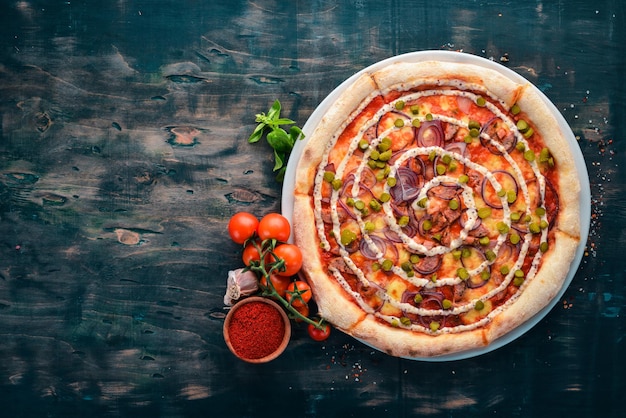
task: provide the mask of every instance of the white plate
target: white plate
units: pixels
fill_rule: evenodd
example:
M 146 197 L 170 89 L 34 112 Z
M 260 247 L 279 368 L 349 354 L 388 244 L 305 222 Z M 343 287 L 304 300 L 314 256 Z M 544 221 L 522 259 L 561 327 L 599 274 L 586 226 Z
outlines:
M 311 115 L 303 127 L 306 138 L 295 145 L 288 162 L 282 193 L 282 213 L 291 221 L 293 210 L 293 191 L 295 180 L 295 170 L 306 142 L 330 106 L 349 85 L 364 72 L 372 72 L 395 62 L 418 62 L 431 60 L 466 63 L 486 67 L 497 71 L 518 83 L 524 83 L 529 82 L 525 78 L 511 70 L 493 61 L 469 54 L 449 51 L 419 51 L 392 57 L 376 63 L 358 72 L 346 80 L 331 92 L 320 104 Z M 485 347 L 432 358 L 418 357 L 409 359 L 425 361 L 449 361 L 465 359 L 488 353 L 513 341 L 528 331 L 547 315 L 562 297 L 575 275 L 583 255 L 587 239 L 590 224 L 591 200 L 588 174 L 582 153 L 574 136 L 569 126 L 559 111 L 545 95 L 535 87 L 536 92 L 542 97 L 552 112 L 567 140 L 574 156 L 581 186 L 580 203 L 580 209 L 581 239 L 567 278 L 561 290 L 551 303 L 522 325 Z

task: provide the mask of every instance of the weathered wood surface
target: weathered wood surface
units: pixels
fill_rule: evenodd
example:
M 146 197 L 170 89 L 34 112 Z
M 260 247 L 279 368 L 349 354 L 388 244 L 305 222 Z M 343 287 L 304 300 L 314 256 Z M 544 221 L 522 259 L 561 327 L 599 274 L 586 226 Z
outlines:
M 149 414 L 153 416 L 256 416 L 267 406 L 278 416 L 486 416 L 527 416 L 561 412 L 594 414 L 599 403 L 613 417 L 624 378 L 614 372 L 623 367 L 624 325 L 620 318 L 624 301 L 624 273 L 619 254 L 624 243 L 623 181 L 624 77 L 624 8 L 614 2 L 498 6 L 459 2 L 436 6 L 390 1 L 271 2 L 115 2 L 97 7 L 81 3 L 52 4 L 22 1 L 0 5 L 0 395 L 10 416 L 68 416 Z M 324 344 L 314 343 L 297 327 L 287 352 L 273 363 L 257 367 L 238 362 L 227 350 L 220 333 L 225 312 L 222 301 L 227 271 L 240 266 L 239 248 L 226 237 L 227 218 L 240 209 L 260 215 L 280 209 L 281 185 L 273 179 L 271 150 L 264 144 L 249 145 L 246 140 L 254 126 L 254 116 L 280 98 L 286 115 L 302 125 L 321 100 L 350 74 L 391 55 L 422 49 L 454 49 L 497 59 L 508 57 L 506 65 L 532 80 L 556 103 L 580 139 L 593 186 L 593 216 L 589 252 L 563 302 L 532 331 L 509 346 L 479 358 L 450 363 L 421 363 L 386 357 L 337 332 Z

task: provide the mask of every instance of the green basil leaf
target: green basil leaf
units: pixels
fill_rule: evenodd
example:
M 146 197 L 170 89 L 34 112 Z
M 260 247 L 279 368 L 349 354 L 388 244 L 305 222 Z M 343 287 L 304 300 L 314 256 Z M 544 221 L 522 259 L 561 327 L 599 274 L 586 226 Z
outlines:
M 299 139 L 303 139 L 305 136 L 302 130 L 302 129 L 297 126 L 292 126 L 289 133 L 294 143 Z
M 285 177 L 286 170 L 286 166 L 283 166 L 278 172 L 275 178 L 279 182 L 283 182 Z
M 291 137 L 281 128 L 276 128 L 267 134 L 267 140 L 270 145 L 275 151 L 283 153 L 289 152 L 292 149 L 293 145 Z
M 274 171 L 281 169 L 284 165 L 285 154 L 284 153 L 280 153 L 275 150 L 274 153 L 275 160 L 275 164 L 273 170 Z
M 279 118 L 274 120 L 273 121 L 273 125 L 277 126 L 280 125 L 294 124 L 296 122 L 292 120 L 287 118 Z
M 249 143 L 255 143 L 259 141 L 262 137 L 264 130 L 266 126 L 264 123 L 259 123 L 261 124 L 258 124 L 248 140 Z
M 272 106 L 268 112 L 268 115 L 267 115 L 269 119 L 274 120 L 279 118 L 281 109 L 281 105 L 279 101 L 277 100 L 276 99 Z

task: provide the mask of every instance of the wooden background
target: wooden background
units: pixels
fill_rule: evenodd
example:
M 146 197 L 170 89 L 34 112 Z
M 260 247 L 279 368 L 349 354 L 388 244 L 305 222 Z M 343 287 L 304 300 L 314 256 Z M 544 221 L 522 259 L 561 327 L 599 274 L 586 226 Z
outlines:
M 331 417 L 400 416 L 454 417 L 489 416 L 523 417 L 552 415 L 618 417 L 624 383 L 624 220 L 624 149 L 625 9 L 617 0 L 514 3 L 374 1 L 119 1 L 113 2 L 6 1 L 0 7 L 0 395 L 5 416 L 148 416 L 152 417 L 221 416 Z M 302 126 L 318 104 L 347 77 L 366 66 L 393 55 L 424 49 L 459 50 L 500 61 L 537 85 L 560 108 L 580 142 L 592 184 L 592 221 L 587 251 L 572 285 L 554 310 L 535 328 L 513 343 L 483 356 L 457 362 L 425 363 L 387 357 L 336 331 L 326 343 L 312 342 L 298 326 L 287 350 L 277 361 L 261 366 L 238 362 L 226 348 L 221 332 L 225 310 L 222 302 L 228 270 L 240 267 L 240 248 L 229 241 L 225 227 L 231 214 L 244 209 L 258 215 L 280 210 L 281 185 L 274 180 L 272 153 L 267 144 L 247 144 L 256 113 L 266 111 L 276 98 L 283 102 L 284 114 Z

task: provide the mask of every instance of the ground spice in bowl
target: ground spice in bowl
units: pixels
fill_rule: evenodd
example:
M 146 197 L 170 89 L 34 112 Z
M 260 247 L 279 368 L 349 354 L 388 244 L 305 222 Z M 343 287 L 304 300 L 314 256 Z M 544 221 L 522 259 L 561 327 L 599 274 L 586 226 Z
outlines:
M 273 301 L 262 297 L 250 297 L 237 303 L 232 307 L 225 320 L 224 327 L 224 336 L 227 346 L 236 356 L 245 361 L 253 363 L 261 363 L 271 361 L 283 352 L 289 342 L 291 331 L 289 319 L 283 309 Z

